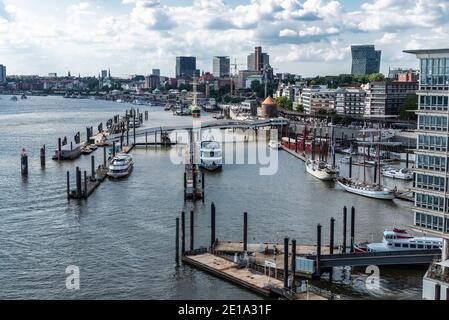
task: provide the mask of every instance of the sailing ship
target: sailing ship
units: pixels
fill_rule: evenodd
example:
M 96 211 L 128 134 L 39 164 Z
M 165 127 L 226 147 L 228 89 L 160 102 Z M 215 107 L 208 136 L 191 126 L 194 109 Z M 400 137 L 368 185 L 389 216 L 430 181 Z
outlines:
M 309 159 L 306 161 L 306 172 L 321 180 L 327 181 L 331 181 L 337 178 L 339 173 L 339 170 L 331 165 L 323 161 L 315 160 L 316 161 Z

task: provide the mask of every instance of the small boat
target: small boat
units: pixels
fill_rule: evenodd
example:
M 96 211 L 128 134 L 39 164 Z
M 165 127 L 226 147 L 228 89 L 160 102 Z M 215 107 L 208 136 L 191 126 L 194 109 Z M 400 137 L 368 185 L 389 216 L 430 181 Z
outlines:
M 18 98 L 15 96 L 14 96 L 9 99 L 12 101 L 18 101 Z
M 389 167 L 391 168 L 386 168 L 382 171 L 382 175 L 386 177 L 395 178 L 393 179 L 409 180 L 413 180 L 413 175 L 412 171 L 406 168 L 399 168 L 399 169 Z
M 278 150 L 281 149 L 281 143 L 278 141 L 274 140 L 270 140 L 269 145 L 270 148 Z
M 308 159 L 306 162 L 306 172 L 321 180 L 328 181 L 334 180 L 338 177 L 339 171 L 338 169 L 322 161 Z
M 201 108 L 197 106 L 192 106 L 191 111 L 192 117 L 195 118 L 200 118 L 201 116 Z
M 375 252 L 383 252 L 406 251 L 420 251 L 425 250 L 440 249 L 442 248 L 443 242 L 441 238 L 431 237 L 415 237 L 411 235 L 403 228 L 386 229 L 383 234 L 383 241 L 380 243 L 366 243 L 354 246 L 354 252 L 358 253 Z
M 94 151 L 88 146 L 86 146 L 81 149 L 81 153 L 84 155 L 88 155 L 92 153 Z
M 132 156 L 128 154 L 120 154 L 115 157 L 112 160 L 109 166 L 109 170 L 107 174 L 110 177 L 116 179 L 125 177 L 129 175 L 132 171 L 134 163 Z
M 22 94 L 21 97 L 22 100 L 27 99 L 27 96 L 24 94 Z
M 222 168 L 223 157 L 220 143 L 216 141 L 202 141 L 200 147 L 200 167 L 210 171 L 214 171 Z
M 98 146 L 95 144 L 91 144 L 90 143 L 89 148 L 94 151 L 98 149 Z
M 337 180 L 338 184 L 346 190 L 346 191 L 363 196 L 376 199 L 385 200 L 393 200 L 395 197 L 394 191 L 386 187 L 382 187 L 378 184 L 371 184 L 364 182 L 359 182 L 351 179 L 347 179 L 340 176 Z

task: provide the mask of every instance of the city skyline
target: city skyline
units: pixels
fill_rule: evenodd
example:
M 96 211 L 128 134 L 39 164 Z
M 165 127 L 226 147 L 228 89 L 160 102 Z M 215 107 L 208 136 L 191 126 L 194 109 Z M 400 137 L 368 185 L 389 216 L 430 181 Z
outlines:
M 350 46 L 354 44 L 373 44 L 383 52 L 381 72 L 386 73 L 389 67 L 417 67 L 416 60 L 401 51 L 408 49 L 431 48 L 438 42 L 444 43 L 449 37 L 444 31 L 448 24 L 449 6 L 448 1 L 408 1 L 372 0 L 368 1 L 284 0 L 181 1 L 175 0 L 49 1 L 0 0 L 0 62 L 8 67 L 8 74 L 36 74 L 43 75 L 53 72 L 65 75 L 69 69 L 73 74 L 94 75 L 103 68 L 110 67 L 120 78 L 132 74 L 149 74 L 153 68 L 161 69 L 162 75 L 173 76 L 175 56 L 196 56 L 199 69 L 212 72 L 212 56 L 230 56 L 232 62 L 237 59 L 239 64 L 245 64 L 248 53 L 253 51 L 255 46 L 260 46 L 272 56 L 271 63 L 277 72 L 290 72 L 307 76 L 339 74 L 348 74 L 351 70 L 351 57 Z M 399 15 L 402 19 L 392 18 Z

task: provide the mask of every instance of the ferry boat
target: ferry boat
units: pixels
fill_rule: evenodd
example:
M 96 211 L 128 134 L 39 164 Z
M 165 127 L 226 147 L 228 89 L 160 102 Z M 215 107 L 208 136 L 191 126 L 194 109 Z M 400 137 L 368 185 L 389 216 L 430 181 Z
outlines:
M 411 235 L 403 228 L 386 229 L 383 234 L 383 241 L 380 243 L 366 243 L 354 246 L 354 252 L 358 253 L 375 252 L 383 252 L 406 251 L 414 251 L 440 249 L 442 248 L 443 242 L 441 238 L 431 237 L 415 237 Z
M 407 168 L 386 168 L 382 171 L 382 175 L 386 177 L 395 178 L 393 179 L 409 180 L 413 180 L 413 175 L 412 171 Z
M 328 181 L 334 180 L 338 177 L 339 171 L 338 169 L 322 161 L 308 159 L 306 162 L 306 172 L 321 180 Z
M 223 157 L 221 147 L 219 142 L 215 141 L 202 141 L 200 148 L 200 167 L 210 171 L 214 171 L 222 168 Z
M 61 151 L 60 159 L 63 160 L 73 160 L 78 158 L 81 154 L 81 149 L 83 148 L 83 144 L 74 144 L 76 145 L 71 144 L 73 145 L 68 145 L 62 146 Z M 51 158 L 54 160 L 59 160 L 59 151 L 60 150 L 56 149 L 53 157 Z
M 131 172 L 133 168 L 134 162 L 132 156 L 128 154 L 120 154 L 113 158 L 109 166 L 109 170 L 107 174 L 110 177 L 115 179 L 122 178 L 128 176 Z
M 385 200 L 393 200 L 395 197 L 394 191 L 386 187 L 382 187 L 378 184 L 371 184 L 364 182 L 356 182 L 355 180 L 343 178 L 342 176 L 337 179 L 338 184 L 346 190 L 346 191 L 363 196 L 376 199 Z
M 281 143 L 278 141 L 274 140 L 270 140 L 269 142 L 269 146 L 270 148 L 278 150 L 281 149 Z

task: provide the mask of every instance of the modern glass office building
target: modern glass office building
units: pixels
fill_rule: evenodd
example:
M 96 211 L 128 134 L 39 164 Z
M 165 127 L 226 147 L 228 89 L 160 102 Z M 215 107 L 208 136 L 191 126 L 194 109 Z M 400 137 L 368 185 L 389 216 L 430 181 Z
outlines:
M 378 73 L 380 72 L 381 51 L 375 49 L 375 45 L 357 45 L 351 46 L 352 56 L 352 66 L 351 75 L 364 75 Z
M 179 78 L 193 78 L 196 74 L 196 57 L 189 57 L 179 56 L 181 57 L 176 57 L 176 77 Z
M 416 113 L 418 117 L 416 162 L 414 171 L 415 175 L 414 188 L 415 195 L 414 218 L 414 224 L 416 228 L 424 232 L 449 239 L 449 146 L 448 142 L 449 134 L 448 128 L 449 110 L 449 49 L 435 49 L 431 50 L 409 50 L 404 52 L 414 54 L 420 59 L 420 81 L 418 93 L 419 103 Z M 448 240 L 444 240 L 444 250 L 446 254 Z M 448 257 L 445 253 L 442 257 Z

